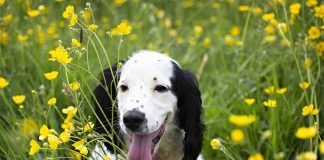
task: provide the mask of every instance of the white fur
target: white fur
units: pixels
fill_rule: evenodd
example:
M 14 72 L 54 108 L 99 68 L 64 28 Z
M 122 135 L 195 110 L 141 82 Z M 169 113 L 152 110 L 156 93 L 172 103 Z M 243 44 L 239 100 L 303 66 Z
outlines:
M 146 51 L 141 51 L 135 54 L 122 66 L 120 78 L 118 86 L 124 85 L 128 86 L 128 90 L 125 92 L 118 91 L 118 95 L 117 96 L 119 112 L 121 117 L 128 111 L 134 110 L 135 109 L 145 114 L 145 118 L 147 119 L 147 128 L 141 133 L 151 133 L 159 129 L 168 115 L 172 114 L 177 103 L 177 99 L 175 95 L 169 90 L 166 92 L 161 93 L 154 90 L 157 85 L 161 85 L 165 86 L 171 90 L 171 79 L 173 72 L 172 59 L 162 54 L 154 52 Z M 121 118 L 120 119 L 120 125 L 123 131 L 126 133 L 126 129 Z

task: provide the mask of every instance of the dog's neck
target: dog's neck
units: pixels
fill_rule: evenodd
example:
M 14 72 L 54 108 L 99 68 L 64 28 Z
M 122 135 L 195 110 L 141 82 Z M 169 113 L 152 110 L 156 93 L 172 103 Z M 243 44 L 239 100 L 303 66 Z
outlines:
M 181 160 L 183 156 L 183 140 L 185 135 L 184 131 L 176 126 L 174 122 L 170 122 L 172 123 L 169 123 L 162 138 L 161 139 L 160 143 L 156 147 L 156 151 L 153 158 L 155 160 Z

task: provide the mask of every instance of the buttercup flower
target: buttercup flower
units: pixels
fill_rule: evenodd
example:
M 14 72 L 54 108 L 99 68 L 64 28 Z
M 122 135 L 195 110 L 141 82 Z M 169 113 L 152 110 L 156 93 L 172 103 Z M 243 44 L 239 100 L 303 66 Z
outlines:
M 127 35 L 131 33 L 132 27 L 127 24 L 128 23 L 123 22 L 121 23 L 117 26 L 118 27 L 112 29 L 111 32 L 112 35 L 117 35 L 121 36 L 123 35 Z
M 324 5 L 323 4 L 319 6 L 314 8 L 315 13 L 315 17 L 318 17 L 323 19 L 324 17 Z
M 305 152 L 301 153 L 297 156 L 296 160 L 316 160 L 317 158 L 317 157 L 316 153 L 312 152 L 308 151 L 310 152 Z
M 263 105 L 270 108 L 274 108 L 277 107 L 277 101 L 272 99 L 270 99 L 268 100 L 263 102 Z
M 202 34 L 203 30 L 203 27 L 199 25 L 196 25 L 195 27 L 194 25 L 193 32 L 196 37 L 198 37 Z
M 254 154 L 249 156 L 248 160 L 264 160 L 264 158 L 262 154 L 260 153 L 256 153 Z
M 244 138 L 244 134 L 242 130 L 240 129 L 233 129 L 235 130 L 231 131 L 231 140 L 234 142 L 239 143 L 243 142 Z
M 62 112 L 65 114 L 70 115 L 75 115 L 77 111 L 77 108 L 76 108 L 72 106 L 67 107 L 69 108 L 63 109 L 62 108 Z
M 113 0 L 116 5 L 120 6 L 124 4 L 125 2 L 126 4 L 126 0 Z
M 76 47 L 80 47 L 81 45 L 81 44 L 78 40 L 73 38 L 71 41 L 72 45 L 72 46 Z
M 25 95 L 15 95 L 17 96 L 13 96 L 12 98 L 15 104 L 19 105 L 23 103 L 25 101 L 26 97 Z
M 254 115 L 235 115 L 231 114 L 229 118 L 229 122 L 238 126 L 245 126 L 249 125 L 254 122 L 255 122 L 256 118 L 256 116 Z
M 94 127 L 94 124 L 91 122 L 87 123 L 83 128 L 83 131 L 84 133 L 90 130 Z
M 310 39 L 316 39 L 320 37 L 320 31 L 316 26 L 312 26 L 308 31 L 308 35 Z
M 245 101 L 244 102 L 249 106 L 253 105 L 255 103 L 255 99 L 253 98 L 247 98 L 243 100 Z
M 217 150 L 220 148 L 221 144 L 221 142 L 217 139 L 212 139 L 210 142 L 210 146 L 211 144 L 212 149 Z
M 319 145 L 320 153 L 323 154 L 324 154 L 324 141 L 322 141 Z
M 90 30 L 95 31 L 98 29 L 98 25 L 94 24 L 91 24 L 88 26 Z
M 240 33 L 240 28 L 237 26 L 232 26 L 230 32 L 231 35 L 234 36 L 238 36 Z
M 306 82 L 303 82 L 299 83 L 299 86 L 300 88 L 305 90 L 305 89 L 309 88 L 310 84 L 311 83 L 304 81 Z
M 57 78 L 59 72 L 57 71 L 51 71 L 53 72 L 44 73 L 45 78 L 48 80 L 53 80 Z
M 300 139 L 309 139 L 314 137 L 315 135 L 316 137 L 317 132 L 316 128 L 312 126 L 310 127 L 302 127 L 298 128 L 298 129 L 295 134 L 296 137 Z
M 310 114 L 314 115 L 318 114 L 319 111 L 316 107 L 314 110 L 314 106 L 315 105 L 311 104 L 307 106 L 305 106 L 303 107 L 302 112 L 302 113 L 303 116 L 312 115 Z
M 88 154 L 88 150 L 86 146 L 84 146 L 84 141 L 82 138 L 81 140 L 76 142 L 71 145 L 74 147 L 75 147 L 75 149 L 80 151 L 81 154 L 86 155 Z
M 27 13 L 29 17 L 35 17 L 39 15 L 41 13 L 37 10 L 28 9 Z
M 50 147 L 52 150 L 56 150 L 60 142 L 58 137 L 52 134 L 49 134 L 48 137 L 48 142 L 50 146 Z
M 62 132 L 59 136 L 61 141 L 64 143 L 69 141 L 70 135 L 67 131 Z
M 270 86 L 264 89 L 265 94 L 266 93 L 269 94 L 273 94 L 275 91 L 275 87 L 274 86 Z
M 48 129 L 47 125 L 43 125 L 40 129 L 40 133 L 39 140 L 43 140 L 46 139 L 51 132 L 52 131 Z
M 38 152 L 39 152 L 40 148 L 40 146 L 35 140 L 31 140 L 30 143 L 30 148 L 29 155 L 33 155 Z
M 290 7 L 290 13 L 294 15 L 298 15 L 301 7 L 301 4 L 299 3 L 293 3 L 295 4 L 291 4 Z
M 276 90 L 276 93 L 281 95 L 286 93 L 287 91 L 287 87 L 283 87 L 285 88 L 280 88 Z
M 262 17 L 263 20 L 269 22 L 275 18 L 275 14 L 273 13 L 267 13 L 269 14 L 264 14 Z
M 111 160 L 108 155 L 104 155 L 103 159 L 104 157 L 104 160 Z
M 2 89 L 8 86 L 9 84 L 9 83 L 4 77 L 0 77 L 0 89 Z
M 64 123 L 61 124 L 61 128 L 65 130 L 66 131 L 73 132 L 75 130 L 73 122 L 69 121 L 70 120 L 65 120 Z
M 57 101 L 55 97 L 53 97 L 49 99 L 47 103 L 50 107 L 51 106 L 55 105 Z
M 68 5 L 63 13 L 63 18 L 67 19 L 71 18 L 74 13 L 74 6 L 69 5 L 69 7 Z
M 48 53 L 51 55 L 51 58 L 48 59 L 51 61 L 57 61 L 63 64 L 67 64 L 71 62 L 74 59 L 70 57 L 69 56 L 67 52 L 64 48 L 65 47 L 60 46 L 58 47 L 54 50 L 52 50 Z
M 249 11 L 250 7 L 246 5 L 240 5 L 239 7 L 239 11 L 244 12 L 245 12 Z
M 75 91 L 79 89 L 80 87 L 80 83 L 78 82 L 74 82 L 69 84 L 69 88 L 73 91 Z
M 311 7 L 315 6 L 319 3 L 318 2 L 317 0 L 307 0 L 306 2 L 306 6 Z

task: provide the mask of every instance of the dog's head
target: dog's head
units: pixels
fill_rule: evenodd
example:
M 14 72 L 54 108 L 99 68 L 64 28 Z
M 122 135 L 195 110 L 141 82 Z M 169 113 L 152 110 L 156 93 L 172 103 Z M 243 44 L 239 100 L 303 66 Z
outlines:
M 122 131 L 129 137 L 130 145 L 128 155 L 128 159 L 133 160 L 139 159 L 146 160 L 152 159 L 153 154 L 157 149 L 156 147 L 168 125 L 172 123 L 186 133 L 183 141 L 184 158 L 192 158 L 197 157 L 201 149 L 203 125 L 200 118 L 202 110 L 201 105 L 200 92 L 194 77 L 190 72 L 180 69 L 179 65 L 176 61 L 165 55 L 156 52 L 146 51 L 141 51 L 136 53 L 118 69 L 118 73 L 114 73 L 109 71 L 105 72 L 105 84 L 109 84 L 108 89 L 109 93 L 117 97 L 119 117 L 119 125 Z M 95 90 L 97 100 L 105 112 L 110 110 L 110 104 L 106 103 L 109 96 L 101 96 L 102 86 Z M 109 87 L 115 76 L 111 76 L 111 73 L 118 74 L 117 95 L 114 90 L 109 91 Z M 117 69 L 113 66 L 113 70 Z

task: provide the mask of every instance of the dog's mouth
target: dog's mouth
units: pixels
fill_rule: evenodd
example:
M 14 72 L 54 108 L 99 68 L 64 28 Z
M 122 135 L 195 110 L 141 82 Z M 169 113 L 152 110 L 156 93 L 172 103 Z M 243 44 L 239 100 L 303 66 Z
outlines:
M 156 145 L 160 140 L 163 135 L 164 132 L 167 124 L 167 119 L 166 117 L 163 123 L 158 130 L 155 131 L 149 134 L 142 135 L 131 133 L 130 136 L 130 142 L 131 142 L 129 150 L 127 155 L 129 160 L 152 160 L 154 149 Z

